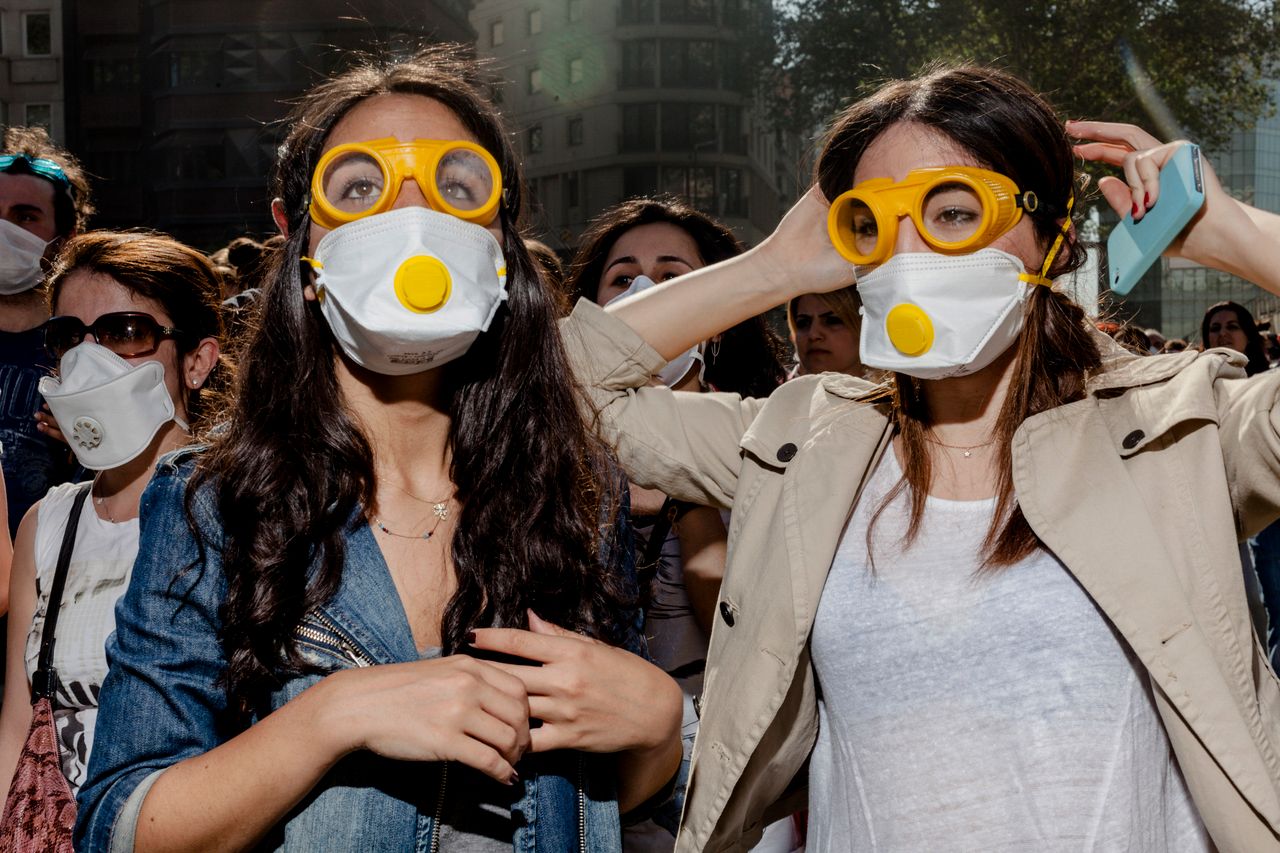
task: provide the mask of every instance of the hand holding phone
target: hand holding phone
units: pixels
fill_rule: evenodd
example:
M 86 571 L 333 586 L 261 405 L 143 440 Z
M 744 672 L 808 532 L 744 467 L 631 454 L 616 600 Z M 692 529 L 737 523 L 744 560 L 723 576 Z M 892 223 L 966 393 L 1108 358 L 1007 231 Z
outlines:
M 1160 191 L 1156 202 L 1137 223 L 1128 213 L 1107 240 L 1108 270 L 1107 284 L 1112 293 L 1121 296 L 1127 295 L 1142 276 L 1187 225 L 1204 204 L 1205 198 L 1199 146 L 1191 144 L 1180 146 L 1160 172 Z

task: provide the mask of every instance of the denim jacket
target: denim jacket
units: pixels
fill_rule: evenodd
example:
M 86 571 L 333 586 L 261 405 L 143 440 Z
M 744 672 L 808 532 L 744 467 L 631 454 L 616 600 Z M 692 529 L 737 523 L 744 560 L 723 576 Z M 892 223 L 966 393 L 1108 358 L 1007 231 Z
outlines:
M 227 664 L 219 636 L 227 587 L 217 548 L 206 548 L 204 563 L 181 573 L 197 560 L 197 547 L 184 512 L 184 498 L 195 455 L 188 449 L 163 458 L 141 501 L 140 551 L 130 586 L 116 608 L 116 630 L 106 645 L 110 670 L 102 689 L 96 739 L 86 782 L 78 795 L 77 851 L 131 850 L 136 822 L 145 793 L 164 768 L 211 750 L 237 733 L 227 726 L 228 699 L 219 679 Z M 359 751 L 339 761 L 261 843 L 260 849 L 292 851 L 353 850 L 405 853 L 437 849 L 442 786 L 447 784 L 449 764 L 396 761 Z M 278 708 L 333 670 L 419 660 L 399 596 L 368 525 L 361 524 L 349 534 L 340 589 L 327 604 L 308 613 L 295 632 L 302 656 L 322 673 L 289 678 L 269 698 L 269 708 Z M 518 767 L 524 794 L 513 803 L 514 850 L 529 853 L 621 851 L 613 756 L 564 751 L 524 757 Z M 221 529 L 210 490 L 202 490 L 195 501 L 195 516 L 208 542 L 220 543 Z M 643 636 L 634 631 L 626 646 L 643 654 Z

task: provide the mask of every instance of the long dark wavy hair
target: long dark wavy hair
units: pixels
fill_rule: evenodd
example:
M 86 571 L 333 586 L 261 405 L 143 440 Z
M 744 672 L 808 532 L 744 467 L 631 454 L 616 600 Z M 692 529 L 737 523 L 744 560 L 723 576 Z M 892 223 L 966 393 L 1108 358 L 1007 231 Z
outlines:
M 586 426 L 579 396 L 556 326 L 556 310 L 520 238 L 522 172 L 495 110 L 481 93 L 487 83 L 481 68 L 453 48 L 433 47 L 401 61 L 366 61 L 310 90 L 296 106 L 274 171 L 273 188 L 287 215 L 289 238 L 264 279 L 260 320 L 242 355 L 244 365 L 223 431 L 214 434 L 187 494 L 187 513 L 195 527 L 195 496 L 202 487 L 211 488 L 224 532 L 221 541 L 201 544 L 219 548 L 228 586 L 221 638 L 229 664 L 225 679 L 234 708 L 247 715 L 282 676 L 304 670 L 291 633 L 305 613 L 332 598 L 340 584 L 348 536 L 362 525 L 375 496 L 374 448 L 342 401 L 335 340 L 315 303 L 304 300 L 301 260 L 309 241 L 308 187 L 330 128 L 358 103 L 382 94 L 418 94 L 447 106 L 500 165 L 506 195 L 500 214 L 508 273 L 506 302 L 465 356 L 449 365 L 450 475 L 462 507 L 451 546 L 458 588 L 446 607 L 441 628 L 445 653 L 457 651 L 474 626 L 527 626 L 526 607 L 570 629 L 613 643 L 621 642 L 631 592 L 621 578 L 601 568 L 617 498 L 606 447 Z
M 582 297 L 595 301 L 606 260 L 615 243 L 628 231 L 639 226 L 660 223 L 671 224 L 685 231 L 692 238 L 704 263 L 710 265 L 740 254 L 746 249 L 726 226 L 673 196 L 629 199 L 599 214 L 587 227 L 565 286 L 573 302 Z M 785 345 L 761 315 L 740 323 L 723 333 L 719 342 L 707 345 L 703 379 L 715 390 L 732 392 L 747 397 L 767 397 L 787 378 L 784 363 Z
M 1209 348 L 1209 327 L 1212 316 L 1220 311 L 1229 310 L 1235 314 L 1239 325 L 1246 338 L 1246 346 L 1243 354 L 1247 357 L 1246 373 L 1250 376 L 1270 369 L 1270 364 L 1266 354 L 1266 344 L 1253 316 L 1247 308 L 1233 301 L 1223 301 L 1210 306 L 1203 315 L 1201 326 L 1201 341 L 1204 348 Z
M 1072 148 L 1061 124 L 1049 104 L 1019 79 L 998 69 L 971 66 L 938 66 L 914 79 L 889 82 L 873 95 L 850 106 L 834 121 L 816 168 L 817 181 L 828 200 L 851 188 L 857 165 L 871 143 L 892 125 L 907 121 L 938 131 L 972 155 L 982 166 L 1013 179 L 1021 190 L 1034 190 L 1043 203 L 1030 217 L 1039 241 L 1046 253 L 1058 234 L 1077 184 Z M 1016 363 L 1008 394 L 998 417 L 994 435 L 998 474 L 997 506 L 984 545 L 984 567 L 1010 566 L 1034 551 L 1041 544 L 1018 507 L 1013 488 L 1011 446 L 1015 431 L 1030 416 L 1084 397 L 1087 376 L 1101 367 L 1101 355 L 1082 309 L 1063 293 L 1037 285 L 1028 300 L 1023 328 L 1015 345 Z M 881 390 L 879 397 L 888 400 L 903 444 L 904 477 L 879 506 L 874 520 L 905 488 L 911 500 L 907 542 L 918 535 L 933 470 L 928 437 L 933 420 L 917 379 L 897 372 Z M 1085 253 L 1072 234 L 1066 239 L 1049 272 L 1051 278 L 1077 269 L 1084 262 Z

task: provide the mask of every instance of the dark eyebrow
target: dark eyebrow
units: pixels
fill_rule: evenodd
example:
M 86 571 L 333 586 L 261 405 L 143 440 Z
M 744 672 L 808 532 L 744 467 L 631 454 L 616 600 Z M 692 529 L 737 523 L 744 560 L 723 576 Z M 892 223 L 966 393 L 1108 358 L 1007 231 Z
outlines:
M 678 256 L 670 255 L 662 255 L 657 258 L 658 262 L 675 262 L 682 263 L 692 269 L 692 264 Z
M 628 263 L 633 264 L 637 263 L 636 259 L 632 256 L 622 256 L 613 261 L 606 266 L 604 271 L 606 272 L 614 266 L 621 264 Z
M 50 215 L 50 212 L 38 205 L 19 203 L 12 206 L 10 209 L 14 211 L 23 212 L 33 212 L 45 215 Z

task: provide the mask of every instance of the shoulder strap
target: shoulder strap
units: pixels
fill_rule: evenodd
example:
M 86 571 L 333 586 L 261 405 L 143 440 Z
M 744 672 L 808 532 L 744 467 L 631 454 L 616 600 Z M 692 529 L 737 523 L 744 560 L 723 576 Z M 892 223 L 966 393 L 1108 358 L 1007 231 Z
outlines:
M 56 671 L 52 666 L 57 621 L 76 534 L 83 507 L 92 487 L 92 481 L 78 491 L 73 501 L 67 521 L 51 587 L 42 634 L 37 668 L 32 678 L 32 697 L 33 703 L 42 698 L 52 699 L 58 683 Z

